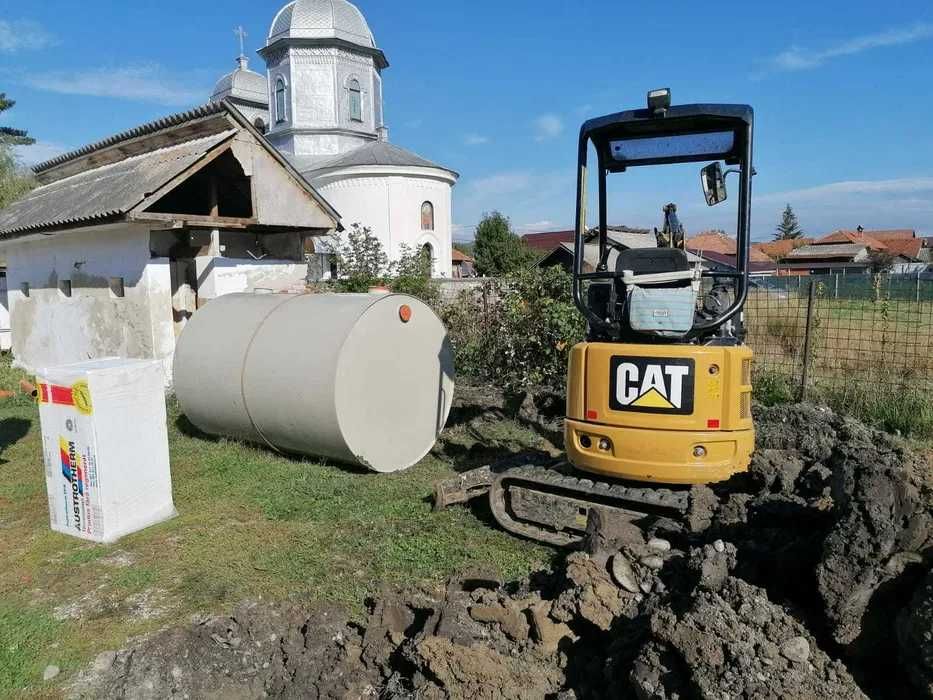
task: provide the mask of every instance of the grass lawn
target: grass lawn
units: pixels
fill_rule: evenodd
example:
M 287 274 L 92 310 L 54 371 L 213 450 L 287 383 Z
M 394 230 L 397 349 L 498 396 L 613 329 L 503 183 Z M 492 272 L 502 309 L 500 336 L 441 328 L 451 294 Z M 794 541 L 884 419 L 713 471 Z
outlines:
M 102 651 L 119 648 L 131 636 L 189 620 L 194 613 L 222 611 L 247 598 L 290 598 L 338 601 L 360 611 L 365 595 L 385 584 L 439 584 L 453 569 L 473 565 L 495 568 L 505 577 L 518 577 L 549 561 L 552 551 L 508 536 L 463 507 L 433 514 L 429 500 L 433 482 L 480 462 L 481 455 L 539 445 L 540 438 L 510 422 L 452 426 L 444 434 L 444 451 L 430 455 L 407 473 L 388 475 L 366 473 L 339 466 L 282 457 L 260 448 L 195 436 L 175 407 L 170 405 L 169 434 L 177 518 L 103 547 L 49 531 L 37 409 L 30 399 L 18 397 L 0 402 L 0 468 L 4 474 L 0 494 L 0 696 L 56 697 L 72 673 Z M 15 387 L 20 375 L 0 361 L 0 389 Z M 61 667 L 61 676 L 50 683 L 42 683 L 42 672 L 49 663 Z M 454 465 L 446 454 L 462 455 Z

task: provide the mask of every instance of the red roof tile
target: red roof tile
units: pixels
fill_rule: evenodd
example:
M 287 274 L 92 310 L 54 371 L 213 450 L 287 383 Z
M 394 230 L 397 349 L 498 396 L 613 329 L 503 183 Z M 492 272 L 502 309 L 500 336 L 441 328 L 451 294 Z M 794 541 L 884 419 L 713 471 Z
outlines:
M 452 262 L 474 262 L 474 259 L 468 255 L 457 249 L 452 249 Z
M 566 230 L 564 231 L 543 232 L 523 235 L 522 238 L 529 247 L 536 250 L 550 252 L 564 242 L 574 242 L 575 230 Z
M 844 244 L 850 243 L 853 244 L 862 245 L 875 250 L 883 250 L 887 249 L 886 244 L 877 239 L 870 236 L 863 232 L 839 230 L 817 239 L 813 245 Z
M 924 241 L 920 238 L 914 238 L 912 239 L 890 239 L 886 244 L 889 252 L 895 255 L 901 255 L 913 259 L 917 259 L 923 246 Z
M 784 239 L 753 244 L 752 248 L 759 251 L 773 260 L 778 260 L 787 255 L 793 250 L 804 245 L 809 245 L 813 243 L 813 239 L 807 238 L 800 238 L 796 239 Z
M 916 238 L 916 232 L 912 229 L 893 229 L 889 230 L 863 230 L 863 233 L 878 240 L 886 243 L 891 240 L 906 240 Z
M 699 234 L 686 240 L 686 248 L 695 253 L 708 252 L 735 257 L 737 248 L 736 240 L 727 235 L 720 232 L 711 231 Z M 771 258 L 753 246 L 750 251 L 749 257 L 751 262 L 768 263 L 772 262 Z

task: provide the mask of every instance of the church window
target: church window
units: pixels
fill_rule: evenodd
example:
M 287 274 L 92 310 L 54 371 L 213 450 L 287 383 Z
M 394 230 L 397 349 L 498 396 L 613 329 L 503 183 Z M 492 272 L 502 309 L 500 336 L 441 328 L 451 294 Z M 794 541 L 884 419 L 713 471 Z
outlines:
M 281 123 L 287 121 L 287 105 L 286 107 L 287 88 L 284 79 L 279 77 L 276 83 L 275 96 L 276 122 Z
M 363 121 L 362 114 L 362 93 L 359 81 L 355 79 L 351 79 L 348 84 L 349 96 L 349 115 L 351 120 L 358 121 Z
M 432 203 L 426 200 L 421 207 L 421 229 L 426 230 L 433 231 L 435 227 L 434 214 L 434 208 Z

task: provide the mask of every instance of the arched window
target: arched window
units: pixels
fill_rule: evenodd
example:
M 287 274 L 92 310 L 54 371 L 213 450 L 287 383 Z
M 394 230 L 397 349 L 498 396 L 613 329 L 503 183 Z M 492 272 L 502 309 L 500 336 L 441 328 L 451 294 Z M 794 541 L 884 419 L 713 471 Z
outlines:
M 426 230 L 433 231 L 435 227 L 434 210 L 433 203 L 427 201 L 422 204 L 421 211 L 421 229 Z
M 359 81 L 355 79 L 351 79 L 348 84 L 349 96 L 349 116 L 351 120 L 358 121 L 363 121 L 362 114 L 362 93 Z
M 275 95 L 275 107 L 276 113 L 275 115 L 276 123 L 281 123 L 287 121 L 287 89 L 286 84 L 283 78 L 279 77 L 276 82 Z

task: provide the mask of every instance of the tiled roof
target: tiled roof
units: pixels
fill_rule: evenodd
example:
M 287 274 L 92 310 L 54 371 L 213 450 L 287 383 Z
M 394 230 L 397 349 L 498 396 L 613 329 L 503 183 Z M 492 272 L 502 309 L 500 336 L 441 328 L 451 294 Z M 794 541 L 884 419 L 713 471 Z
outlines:
M 777 260 L 789 254 L 792 250 L 805 245 L 809 245 L 813 243 L 813 239 L 805 238 L 797 239 L 784 239 L 766 242 L 756 243 L 752 245 L 753 250 L 759 251 L 773 260 Z
M 572 243 L 575 235 L 575 230 L 565 230 L 563 231 L 556 231 L 527 234 L 523 235 L 522 238 L 528 247 L 537 250 L 550 252 L 556 248 L 562 243 L 568 242 Z
M 887 246 L 882 242 L 864 232 L 839 230 L 817 239 L 813 245 L 843 244 L 848 243 L 855 244 L 877 250 L 884 250 Z
M 895 255 L 899 255 L 913 259 L 917 259 L 923 246 L 924 240 L 920 238 L 913 238 L 909 239 L 894 239 L 888 240 L 886 244 L 889 252 Z
M 891 240 L 900 240 L 913 239 L 917 236 L 915 230 L 911 229 L 891 229 L 889 230 L 863 230 L 863 233 L 869 236 L 885 243 Z
M 702 252 L 702 258 L 709 261 L 718 263 L 735 269 L 736 265 L 736 256 L 732 255 L 722 254 L 709 251 Z M 749 261 L 749 272 L 762 272 L 775 271 L 777 264 L 768 258 L 767 262 L 763 261 Z
M 686 240 L 686 248 L 697 253 L 703 253 L 710 252 L 735 257 L 737 249 L 737 240 L 723 233 L 710 231 L 699 234 Z M 750 262 L 765 263 L 771 262 L 771 258 L 753 246 L 749 252 Z
M 630 248 L 652 247 L 656 244 L 656 240 L 649 229 L 635 228 L 623 225 L 607 226 L 607 234 L 618 243 Z M 535 250 L 550 252 L 563 243 L 573 243 L 575 236 L 575 230 L 554 231 L 526 234 L 521 237 L 529 247 Z M 597 229 L 591 228 L 587 233 L 587 240 L 591 240 L 596 233 Z M 650 245 L 641 241 L 643 236 L 650 237 Z
M 459 250 L 454 247 L 451 254 L 452 258 L 452 262 L 474 262 L 473 258 Z

